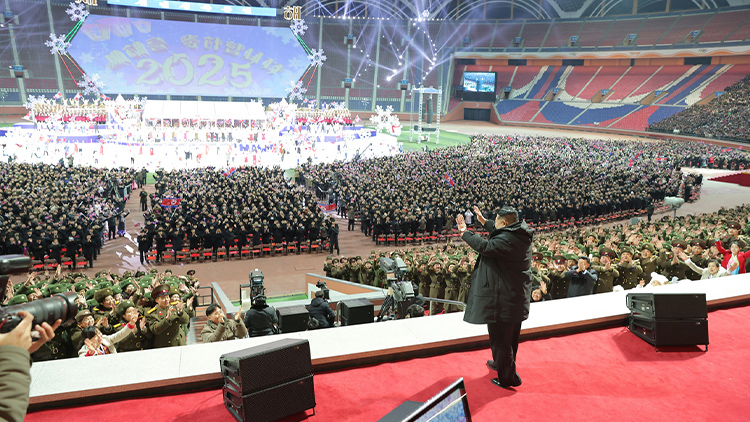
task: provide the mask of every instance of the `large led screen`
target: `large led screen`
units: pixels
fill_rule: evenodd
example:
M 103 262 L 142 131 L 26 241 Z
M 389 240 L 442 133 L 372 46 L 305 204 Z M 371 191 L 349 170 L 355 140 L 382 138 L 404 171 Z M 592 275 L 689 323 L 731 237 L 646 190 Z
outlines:
M 298 80 L 311 62 L 289 28 L 258 27 L 141 19 L 91 15 L 86 20 L 68 50 L 71 55 L 88 75 L 98 74 L 105 85 L 103 92 L 115 94 L 159 94 L 270 97 L 284 97 L 290 82 Z

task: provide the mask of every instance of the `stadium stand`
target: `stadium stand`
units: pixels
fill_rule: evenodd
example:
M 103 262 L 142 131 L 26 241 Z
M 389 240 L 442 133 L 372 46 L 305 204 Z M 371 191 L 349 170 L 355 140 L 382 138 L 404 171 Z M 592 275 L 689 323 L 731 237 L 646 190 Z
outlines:
M 526 23 L 523 28 L 521 35 L 523 39 L 523 48 L 529 48 L 540 47 L 545 39 L 550 28 L 550 23 Z
M 559 96 L 562 100 L 569 100 L 575 98 L 577 95 L 591 79 L 599 69 L 597 66 L 575 66 L 565 79 L 559 86 L 564 89 Z
M 494 30 L 492 48 L 505 48 L 513 46 L 514 39 L 520 35 L 522 24 L 515 22 L 499 25 L 495 25 Z
M 629 34 L 635 34 L 645 21 L 644 19 L 637 18 L 635 19 L 619 19 L 613 22 L 608 31 L 603 37 L 598 45 L 601 47 L 605 47 L 618 46 L 623 44 L 623 42 Z
M 615 83 L 624 73 L 627 67 L 602 66 L 599 71 L 582 91 L 577 96 L 577 98 L 588 101 L 603 89 L 610 89 Z
M 750 65 L 732 65 L 731 67 L 716 77 L 711 81 L 700 89 L 695 91 L 695 95 L 693 100 L 686 98 L 686 104 L 691 105 L 700 100 L 713 93 L 723 91 L 728 87 L 740 80 L 747 75 L 750 74 Z
M 712 17 L 702 13 L 701 14 L 685 15 L 679 18 L 679 20 L 667 31 L 659 42 L 659 44 L 670 44 L 681 43 L 684 41 L 689 43 L 692 42 L 691 31 L 700 31 L 705 26 L 710 26 L 710 21 Z
M 617 120 L 638 108 L 636 105 L 624 105 L 614 106 L 607 104 L 592 104 L 586 111 L 576 118 L 572 124 L 579 125 L 606 127 Z
M 672 16 L 668 17 L 647 18 L 637 33 L 638 36 L 634 42 L 639 46 L 652 45 L 656 45 L 660 44 L 659 41 L 665 33 L 665 28 L 671 28 L 676 21 L 676 17 Z
M 583 23 L 579 21 L 577 22 L 554 22 L 551 27 L 548 35 L 544 43 L 543 47 L 563 47 L 568 45 L 571 36 L 577 36 L 581 29 Z
M 663 66 L 644 83 L 629 95 L 623 102 L 638 102 L 652 92 L 656 90 L 661 90 L 667 86 L 689 70 L 690 70 L 691 66 Z
M 541 103 L 538 101 L 512 100 L 505 100 L 499 102 L 497 106 L 498 113 L 503 120 L 511 121 L 528 122 L 539 110 Z
M 532 83 L 540 74 L 544 68 L 539 66 L 517 66 L 511 85 L 514 89 L 513 98 L 525 97 L 527 92 L 531 89 Z
M 583 47 L 594 47 L 598 46 L 610 27 L 614 22 L 609 19 L 603 20 L 586 21 L 580 30 L 579 37 L 577 44 Z
M 543 123 L 567 124 L 571 121 L 586 108 L 586 104 L 582 103 L 548 102 L 534 120 L 534 122 Z
M 702 65 L 694 67 L 690 75 L 686 75 L 668 88 L 668 94 L 659 100 L 657 104 L 676 104 L 693 89 L 694 89 L 713 75 L 721 66 Z
M 732 28 L 736 28 L 744 22 L 750 17 L 750 10 L 746 10 L 740 11 L 723 12 L 717 13 L 715 17 L 711 20 L 711 24 L 704 26 L 702 34 L 698 37 L 698 42 L 702 44 L 707 43 L 717 43 L 723 41 L 728 35 L 728 29 Z

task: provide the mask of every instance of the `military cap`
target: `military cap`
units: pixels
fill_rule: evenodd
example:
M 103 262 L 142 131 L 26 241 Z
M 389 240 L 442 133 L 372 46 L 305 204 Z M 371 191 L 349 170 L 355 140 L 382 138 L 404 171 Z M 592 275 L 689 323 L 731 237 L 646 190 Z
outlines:
M 163 271 L 166 275 L 166 273 L 172 274 L 172 270 L 168 268 Z
M 544 255 L 543 254 L 538 252 L 534 252 L 532 255 L 533 260 L 537 261 L 541 261 Z
M 132 284 L 134 284 L 134 280 L 131 278 L 127 278 L 122 280 L 118 283 L 118 286 L 122 289 L 124 289 L 127 285 Z
M 620 254 L 629 253 L 631 256 L 634 255 L 633 249 L 628 246 L 627 246 L 620 248 Z
M 161 284 L 157 286 L 153 289 L 152 296 L 155 299 L 161 296 L 165 295 L 169 295 L 170 290 L 170 286 L 167 284 Z
M 579 259 L 577 255 L 568 253 L 566 254 L 564 254 L 565 259 L 568 260 L 577 260 Z
M 649 250 L 652 254 L 655 253 L 655 249 L 653 245 L 651 243 L 645 242 L 640 245 L 640 249 L 641 251 L 645 250 Z
M 66 290 L 65 286 L 64 286 L 60 284 L 56 284 L 49 286 L 49 294 L 51 295 L 60 293 L 64 293 Z
M 561 255 L 555 255 L 554 257 L 553 255 L 553 260 L 557 263 L 562 263 L 566 260 L 565 256 Z
M 727 227 L 730 228 L 740 230 L 742 229 L 742 227 L 740 223 L 735 221 L 732 221 L 727 223 Z
M 83 282 L 78 282 L 74 284 L 73 285 L 73 286 L 76 292 L 78 292 L 82 291 L 86 289 L 85 283 Z
M 95 288 L 98 290 L 109 288 L 113 287 L 113 283 L 107 280 L 108 281 L 103 281 L 99 282 Z
M 28 297 L 24 294 L 17 294 L 10 299 L 8 303 L 9 306 L 22 304 L 28 302 Z
M 124 300 L 117 305 L 116 310 L 117 314 L 122 317 L 124 315 L 128 308 L 133 307 L 135 307 L 135 304 L 130 300 Z
M 90 310 L 86 309 L 83 309 L 78 311 L 75 317 L 75 319 L 78 323 L 82 322 L 85 317 L 89 316 L 93 316 Z
M 88 307 L 92 308 L 97 306 L 98 304 L 98 302 L 94 299 L 88 299 L 86 303 Z
M 113 295 L 116 295 L 122 293 L 122 289 L 118 286 L 120 285 L 116 285 L 111 288 L 112 290 Z
M 191 270 L 188 270 L 186 274 L 189 276 L 191 276 L 195 275 L 195 270 L 193 269 L 189 269 Z
M 107 296 L 111 296 L 114 295 L 113 290 L 110 288 L 103 288 L 105 289 L 100 289 L 96 291 L 94 295 L 94 299 L 97 303 L 101 303 Z
M 696 238 L 691 241 L 691 246 L 698 246 L 702 248 L 703 249 L 705 249 L 707 246 L 706 242 L 702 239 L 700 239 Z
M 679 238 L 674 238 L 676 239 L 673 239 L 671 245 L 677 247 L 683 249 L 683 250 L 687 248 L 687 244 L 683 239 Z
M 140 270 L 139 270 L 135 272 L 134 276 L 135 278 L 139 278 L 145 275 L 146 273 Z
M 612 259 L 616 259 L 617 257 L 617 253 L 611 249 L 609 248 L 601 248 L 599 251 L 600 256 L 607 256 Z
M 179 290 L 177 285 L 171 284 L 169 284 L 169 295 L 171 296 L 176 294 L 180 294 Z
M 86 291 L 84 295 L 86 300 L 93 299 L 96 292 L 96 290 L 94 289 L 90 289 Z
M 150 274 L 157 274 L 158 272 L 158 270 L 154 268 L 150 270 L 149 273 Z
M 547 258 L 552 258 L 553 256 L 553 252 L 548 250 L 547 250 L 543 252 L 542 251 L 542 255 Z

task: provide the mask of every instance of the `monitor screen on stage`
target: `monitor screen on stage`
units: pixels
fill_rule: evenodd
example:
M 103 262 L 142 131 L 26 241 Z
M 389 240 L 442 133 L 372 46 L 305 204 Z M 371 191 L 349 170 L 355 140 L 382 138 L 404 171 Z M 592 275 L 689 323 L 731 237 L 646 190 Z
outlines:
M 244 26 L 91 15 L 87 18 L 68 49 L 69 54 L 90 77 L 97 75 L 104 83 L 103 92 L 113 94 L 234 96 L 251 97 L 286 97 L 286 88 L 301 78 L 311 61 L 289 27 Z M 75 69 L 71 69 L 78 80 L 83 78 Z
M 465 72 L 463 79 L 463 87 L 464 91 L 475 92 L 488 92 L 495 93 L 496 77 L 496 72 Z
M 431 398 L 421 406 L 408 417 L 404 419 L 404 422 L 471 422 L 471 415 L 469 409 L 467 396 L 463 378 L 459 378 L 450 385 Z

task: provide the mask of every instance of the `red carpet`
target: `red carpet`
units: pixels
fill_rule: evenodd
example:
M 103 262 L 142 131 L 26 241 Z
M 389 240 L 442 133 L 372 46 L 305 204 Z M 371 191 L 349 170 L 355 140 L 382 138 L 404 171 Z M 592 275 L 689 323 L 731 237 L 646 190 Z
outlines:
M 514 391 L 501 389 L 490 384 L 491 375 L 483 363 L 490 357 L 487 349 L 318 374 L 314 377 L 317 404 L 316 415 L 309 411 L 307 421 L 375 421 L 406 400 L 424 401 L 459 377 L 464 377 L 474 421 L 528 420 L 595 421 L 746 421 L 750 412 L 750 403 L 747 399 L 750 389 L 750 338 L 745 327 L 750 317 L 750 306 L 709 313 L 710 346 L 707 353 L 696 347 L 664 349 L 660 353 L 622 327 L 566 336 L 526 341 L 519 346 L 519 371 L 524 383 Z M 160 421 L 234 421 L 223 406 L 220 389 L 186 394 L 120 401 L 73 408 L 40 411 L 27 415 L 27 421 L 105 420 L 109 422 Z M 301 415 L 284 421 L 295 421 L 305 417 Z

